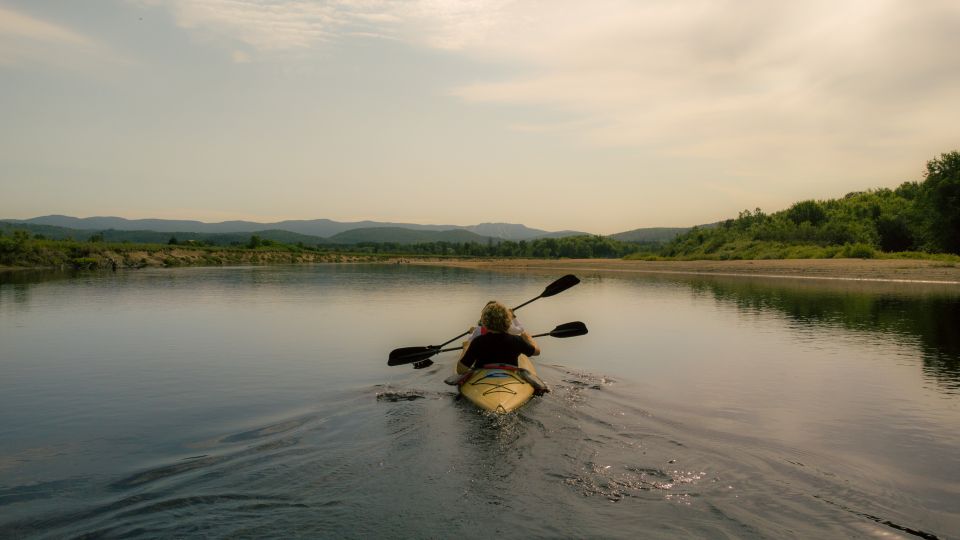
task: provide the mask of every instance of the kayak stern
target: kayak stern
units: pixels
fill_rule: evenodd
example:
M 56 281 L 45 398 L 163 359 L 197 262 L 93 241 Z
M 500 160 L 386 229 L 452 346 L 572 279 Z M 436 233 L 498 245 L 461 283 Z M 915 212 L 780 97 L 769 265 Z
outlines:
M 517 367 L 498 364 L 493 364 L 474 370 L 459 386 L 461 394 L 477 406 L 484 410 L 502 414 L 509 413 L 523 405 L 534 395 L 534 388 L 519 375 Z M 520 367 L 534 373 L 533 364 L 526 355 L 521 355 L 518 362 Z M 465 368 L 458 362 L 457 367 L 458 372 L 465 372 Z

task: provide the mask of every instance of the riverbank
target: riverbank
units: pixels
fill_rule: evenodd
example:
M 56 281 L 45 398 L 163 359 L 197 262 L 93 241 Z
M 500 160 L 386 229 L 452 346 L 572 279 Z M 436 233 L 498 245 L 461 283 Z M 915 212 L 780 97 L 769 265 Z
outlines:
M 606 259 L 515 260 L 499 259 L 500 260 L 410 261 L 414 264 L 436 265 L 471 268 L 498 269 L 549 270 L 571 272 L 604 272 L 670 274 L 692 274 L 836 280 L 935 283 L 960 285 L 960 265 L 948 262 L 906 259 L 788 259 L 766 260 L 694 261 L 649 261 Z
M 15 266 L 0 266 L 0 271 L 11 271 L 27 269 L 80 270 L 109 270 L 189 266 L 224 266 L 286 264 L 342 263 L 395 263 L 406 262 L 405 258 L 374 254 L 350 254 L 301 250 L 295 251 L 281 250 L 229 248 L 187 248 L 175 246 L 154 249 L 120 247 L 115 249 L 87 244 L 83 250 L 54 249 L 41 247 L 24 253 L 19 257 Z
M 602 272 L 705 275 L 870 281 L 960 284 L 960 264 L 954 262 L 918 259 L 805 259 L 654 261 L 611 259 L 494 259 L 405 256 L 385 254 L 354 254 L 300 250 L 256 249 L 170 246 L 157 248 L 84 244 L 84 250 L 36 248 L 24 254 L 16 266 L 0 266 L 0 272 L 24 269 L 67 269 L 112 270 L 156 267 L 344 263 L 412 264 L 468 268 L 581 272 Z

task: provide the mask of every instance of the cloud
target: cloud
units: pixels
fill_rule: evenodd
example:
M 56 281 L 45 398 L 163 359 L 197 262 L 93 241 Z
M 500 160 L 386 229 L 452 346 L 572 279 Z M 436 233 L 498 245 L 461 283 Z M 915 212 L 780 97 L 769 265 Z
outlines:
M 203 1 L 179 1 L 174 3 L 174 9 L 178 24 L 185 28 L 203 30 L 222 35 L 227 35 L 261 50 L 283 50 L 309 47 L 316 42 L 325 40 L 335 27 L 339 25 L 335 9 L 327 5 L 307 2 L 291 2 L 281 3 L 238 0 L 207 0 Z
M 776 164 L 792 169 L 796 177 L 819 174 L 824 167 L 852 166 L 872 156 L 880 168 L 887 159 L 901 159 L 905 148 L 921 156 L 949 149 L 960 134 L 955 96 L 960 95 L 960 6 L 955 0 L 811 0 L 804 2 L 757 0 L 610 0 L 591 2 L 576 0 L 336 0 L 325 2 L 265 0 L 140 0 L 169 6 L 180 26 L 226 42 L 232 52 L 242 42 L 253 54 L 303 51 L 349 36 L 365 36 L 447 51 L 472 61 L 504 66 L 514 75 L 498 80 L 482 80 L 448 89 L 450 95 L 469 104 L 491 104 L 550 112 L 553 117 L 541 123 L 515 122 L 523 132 L 575 137 L 590 144 L 648 148 L 661 155 L 716 160 L 731 174 L 745 175 L 744 162 Z
M 788 165 L 797 176 L 822 173 L 824 168 L 861 163 L 869 155 L 880 168 L 908 147 L 928 155 L 950 149 L 960 135 L 960 111 L 954 100 L 960 93 L 960 61 L 954 52 L 960 47 L 960 4 L 951 1 L 911 2 L 901 0 L 792 3 L 742 0 L 609 3 L 601 10 L 599 3 L 552 3 L 553 9 L 541 9 L 535 3 L 517 2 L 458 46 L 463 53 L 488 60 L 499 59 L 519 67 L 515 75 L 499 81 L 479 81 L 452 89 L 452 94 L 468 102 L 548 109 L 566 120 L 545 122 L 543 131 L 570 134 L 595 144 L 650 148 L 672 155 L 720 160 L 730 173 L 743 174 L 743 162 Z M 884 155 L 883 149 L 898 149 L 897 155 Z M 525 123 L 526 132 L 536 128 Z
M 406 41 L 440 49 L 463 50 L 501 31 L 505 22 L 512 20 L 516 2 L 509 0 L 340 0 L 320 1 L 298 0 L 128 0 L 136 4 L 170 9 L 179 27 L 192 30 L 208 38 L 242 43 L 262 52 L 287 52 L 311 48 L 348 36 L 362 36 Z
M 285 53 L 312 48 L 348 35 L 363 35 L 373 37 L 387 37 L 381 29 L 397 21 L 389 2 L 353 0 L 322 2 L 298 0 L 132 0 L 142 5 L 167 7 L 172 13 L 178 26 L 195 32 L 211 40 L 224 42 L 230 48 L 239 42 L 261 53 Z
M 29 15 L 0 6 L 0 66 L 12 66 L 42 64 L 68 68 L 75 67 L 86 62 L 106 59 L 117 60 L 117 56 L 96 40 L 60 25 L 32 17 Z
M 517 75 L 505 80 L 477 82 L 451 89 L 451 94 L 469 102 L 537 107 L 568 116 L 552 125 L 574 125 L 588 139 L 599 144 L 669 145 L 677 151 L 682 140 L 689 151 L 727 153 L 734 142 L 762 144 L 776 134 L 793 140 L 869 136 L 889 131 L 921 132 L 931 127 L 909 118 L 927 118 L 960 88 L 960 66 L 954 53 L 960 33 L 960 5 L 952 0 L 866 0 L 787 2 L 760 0 L 698 0 L 678 2 L 668 0 L 583 2 L 576 0 L 414 0 L 403 2 L 380 0 L 341 0 L 325 2 L 262 0 L 175 0 L 170 4 L 179 26 L 245 44 L 262 53 L 307 49 L 351 35 L 380 37 L 448 51 L 486 62 L 500 62 L 513 68 Z M 584 133 L 579 127 L 584 121 L 594 126 Z

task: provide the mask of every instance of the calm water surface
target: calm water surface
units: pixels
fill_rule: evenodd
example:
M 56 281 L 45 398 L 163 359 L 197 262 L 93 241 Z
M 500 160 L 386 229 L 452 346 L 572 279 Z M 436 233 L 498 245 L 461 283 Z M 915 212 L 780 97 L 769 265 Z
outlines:
M 544 332 L 561 323 L 582 319 L 591 330 L 587 336 L 565 340 L 542 338 L 539 371 L 555 391 L 508 416 L 482 415 L 442 383 L 456 357 L 440 357 L 432 368 L 386 367 L 387 352 L 396 347 L 437 343 L 465 330 L 489 298 L 515 305 L 535 296 L 562 273 L 505 273 L 399 266 L 303 266 L 153 270 L 83 276 L 0 275 L 0 537 L 537 537 L 808 537 L 960 538 L 960 288 L 736 278 L 581 275 L 583 283 L 555 297 L 540 300 L 517 313 L 529 331 Z

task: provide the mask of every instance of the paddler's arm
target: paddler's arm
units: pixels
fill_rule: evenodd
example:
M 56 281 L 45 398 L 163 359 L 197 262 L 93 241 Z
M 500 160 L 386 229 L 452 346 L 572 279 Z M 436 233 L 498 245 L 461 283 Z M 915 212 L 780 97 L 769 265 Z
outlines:
M 472 326 L 468 329 L 469 335 L 467 339 L 466 343 L 468 343 L 480 335 L 481 335 L 481 327 L 479 324 L 476 326 Z
M 527 356 L 535 356 L 539 355 L 541 351 L 536 341 L 530 336 L 528 332 L 524 331 L 523 332 L 520 337 L 530 345 L 534 348 L 533 352 Z
M 470 365 L 464 364 L 464 360 L 468 358 L 470 342 L 476 337 L 471 335 L 462 343 L 463 349 L 457 363 L 456 372 L 461 374 L 471 370 L 476 359 L 469 359 Z

